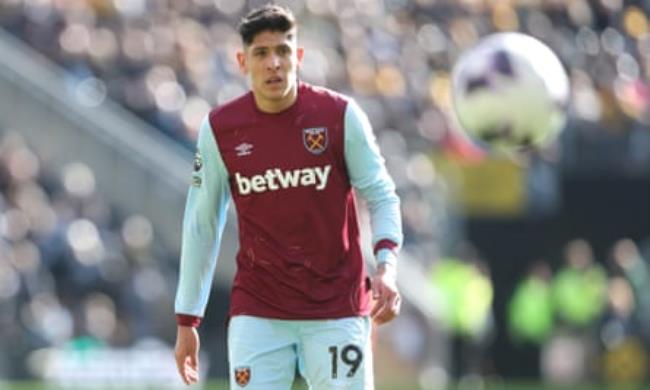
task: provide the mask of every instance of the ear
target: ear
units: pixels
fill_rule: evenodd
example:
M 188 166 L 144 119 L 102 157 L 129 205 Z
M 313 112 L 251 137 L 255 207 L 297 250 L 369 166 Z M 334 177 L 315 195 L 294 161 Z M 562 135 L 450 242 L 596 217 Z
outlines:
M 246 60 L 246 54 L 242 51 L 238 51 L 236 54 L 237 61 L 239 68 L 240 72 L 245 76 L 248 72 L 248 68 Z
M 297 65 L 300 67 L 302 63 L 304 55 L 304 48 L 302 47 L 298 47 L 296 52 L 297 58 Z

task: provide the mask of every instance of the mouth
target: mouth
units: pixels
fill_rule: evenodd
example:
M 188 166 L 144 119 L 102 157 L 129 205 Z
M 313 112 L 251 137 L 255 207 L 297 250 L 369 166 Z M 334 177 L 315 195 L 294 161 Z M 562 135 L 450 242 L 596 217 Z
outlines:
M 271 86 L 275 86 L 279 85 L 283 82 L 283 78 L 279 76 L 273 76 L 275 77 L 271 77 L 265 81 L 266 85 Z

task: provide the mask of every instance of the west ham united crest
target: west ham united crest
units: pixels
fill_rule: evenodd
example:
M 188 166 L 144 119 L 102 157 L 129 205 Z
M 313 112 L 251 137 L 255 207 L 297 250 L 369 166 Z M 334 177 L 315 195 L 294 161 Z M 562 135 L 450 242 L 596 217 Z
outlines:
M 240 387 L 244 387 L 250 382 L 251 376 L 251 371 L 250 367 L 246 366 L 242 366 L 240 367 L 236 367 L 234 370 L 234 377 L 235 381 Z
M 312 153 L 317 155 L 322 153 L 326 149 L 328 145 L 328 132 L 326 127 L 318 127 L 316 128 L 309 128 L 303 129 L 303 141 L 304 145 L 308 151 Z

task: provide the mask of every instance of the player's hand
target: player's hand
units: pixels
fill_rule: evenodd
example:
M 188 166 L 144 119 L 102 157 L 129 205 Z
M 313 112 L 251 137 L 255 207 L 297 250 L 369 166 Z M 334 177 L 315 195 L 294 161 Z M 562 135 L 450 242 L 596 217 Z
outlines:
M 198 354 L 200 347 L 200 342 L 198 332 L 194 327 L 184 326 L 177 326 L 177 337 L 175 349 L 175 359 L 180 376 L 186 385 L 198 382 L 199 363 Z
M 392 320 L 399 314 L 401 305 L 401 299 L 396 282 L 396 273 L 395 266 L 386 264 L 381 264 L 377 269 L 371 283 L 373 296 L 375 300 L 375 304 L 371 312 L 371 316 L 375 323 L 379 325 L 386 323 Z

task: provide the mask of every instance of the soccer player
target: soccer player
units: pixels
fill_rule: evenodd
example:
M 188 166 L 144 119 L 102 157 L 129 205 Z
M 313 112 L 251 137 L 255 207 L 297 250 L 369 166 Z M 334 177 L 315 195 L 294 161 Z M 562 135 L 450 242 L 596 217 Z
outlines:
M 387 323 L 400 312 L 400 296 L 396 286 L 396 253 L 402 242 L 399 202 L 367 117 L 354 100 L 330 90 L 299 81 L 297 75 L 304 49 L 297 46 L 295 18 L 287 8 L 269 4 L 247 14 L 239 26 L 244 48 L 236 55 L 240 69 L 248 76 L 251 91 L 210 112 L 200 128 L 192 181 L 185 210 L 180 271 L 175 307 L 178 323 L 175 357 L 181 378 L 188 384 L 198 381 L 199 325 L 207 303 L 229 202 L 233 200 L 237 211 L 240 245 L 230 303 L 228 337 L 231 388 L 290 390 L 297 368 L 312 389 L 373 389 L 371 323 Z M 377 269 L 372 279 L 367 276 L 362 256 L 353 188 L 368 201 Z

